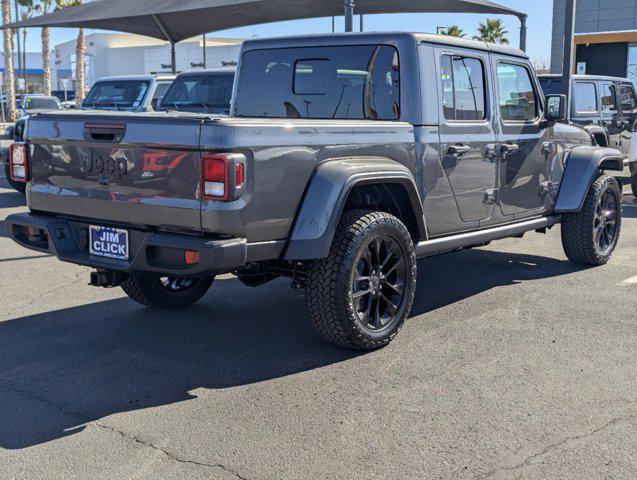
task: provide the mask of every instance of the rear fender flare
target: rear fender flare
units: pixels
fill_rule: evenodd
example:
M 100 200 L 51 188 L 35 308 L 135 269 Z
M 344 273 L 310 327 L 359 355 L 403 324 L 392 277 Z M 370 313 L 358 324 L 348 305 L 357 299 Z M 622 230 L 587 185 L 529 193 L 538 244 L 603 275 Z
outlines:
M 426 239 L 426 229 L 422 204 L 413 175 L 407 167 L 391 159 L 365 158 L 333 160 L 320 165 L 310 181 L 295 220 L 293 230 L 284 258 L 288 260 L 305 260 L 327 258 L 340 219 L 350 194 L 356 186 L 375 184 L 399 184 L 406 190 L 419 232 L 420 239 Z
M 568 155 L 565 170 L 556 202 L 555 213 L 572 213 L 581 211 L 590 188 L 600 170 L 606 170 L 623 171 L 623 154 L 619 151 L 614 149 L 592 146 L 575 147 Z

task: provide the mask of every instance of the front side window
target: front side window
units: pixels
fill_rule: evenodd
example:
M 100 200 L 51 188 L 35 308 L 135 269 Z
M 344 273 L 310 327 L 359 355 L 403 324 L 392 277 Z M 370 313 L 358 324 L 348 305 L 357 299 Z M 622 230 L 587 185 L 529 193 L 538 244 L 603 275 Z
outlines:
M 127 80 L 123 81 L 106 81 L 96 83 L 89 93 L 84 102 L 84 107 L 99 109 L 107 109 L 136 108 L 141 106 L 150 87 L 150 81 Z
M 608 83 L 602 85 L 602 95 L 601 99 L 602 109 L 604 113 L 610 113 L 617 112 L 616 88 L 615 85 Z
M 442 67 L 441 71 L 444 117 L 448 120 L 486 120 L 486 96 L 484 68 L 483 64 L 479 59 L 457 56 L 443 55 L 441 61 Z
M 244 54 L 235 105 L 235 115 L 239 117 L 281 118 L 396 120 L 400 118 L 400 77 L 398 51 L 393 47 L 371 45 L 316 48 L 297 48 L 249 51 Z
M 583 114 L 590 113 L 594 113 L 598 111 L 597 102 L 597 92 L 595 84 L 591 82 L 575 82 L 573 88 L 573 93 L 575 109 L 576 113 Z
M 500 112 L 503 121 L 534 121 L 538 116 L 538 106 L 537 97 L 531 80 L 531 76 L 528 70 L 523 66 L 514 64 L 498 63 L 497 73 L 499 89 Z
M 632 86 L 626 84 L 622 84 L 620 88 L 620 98 L 621 106 L 622 110 L 627 111 L 632 111 L 637 108 L 637 104 L 634 90 Z

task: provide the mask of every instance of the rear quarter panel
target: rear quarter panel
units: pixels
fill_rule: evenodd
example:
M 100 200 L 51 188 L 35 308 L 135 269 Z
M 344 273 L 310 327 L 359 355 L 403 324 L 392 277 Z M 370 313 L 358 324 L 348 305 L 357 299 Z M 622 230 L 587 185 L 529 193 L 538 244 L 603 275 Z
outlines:
M 202 153 L 230 151 L 243 153 L 247 160 L 247 191 L 240 200 L 230 203 L 224 203 L 204 200 L 202 204 L 202 230 L 206 233 L 222 233 L 245 237 L 251 242 L 277 240 L 289 238 L 295 217 L 314 172 L 321 163 L 343 159 L 363 162 L 372 157 L 393 160 L 405 166 L 412 172 L 416 170 L 415 159 L 414 129 L 410 124 L 401 122 L 315 120 L 241 119 L 217 120 L 203 127 L 201 142 Z

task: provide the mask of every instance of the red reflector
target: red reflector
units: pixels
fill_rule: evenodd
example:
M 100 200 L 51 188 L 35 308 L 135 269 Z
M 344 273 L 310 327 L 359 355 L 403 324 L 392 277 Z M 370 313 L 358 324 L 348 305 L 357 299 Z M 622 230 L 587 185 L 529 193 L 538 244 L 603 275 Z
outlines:
M 200 255 L 198 251 L 185 251 L 185 261 L 186 265 L 195 265 L 199 264 L 200 260 Z
M 241 187 L 244 183 L 244 165 L 242 164 L 237 164 L 235 168 L 235 186 L 237 187 Z

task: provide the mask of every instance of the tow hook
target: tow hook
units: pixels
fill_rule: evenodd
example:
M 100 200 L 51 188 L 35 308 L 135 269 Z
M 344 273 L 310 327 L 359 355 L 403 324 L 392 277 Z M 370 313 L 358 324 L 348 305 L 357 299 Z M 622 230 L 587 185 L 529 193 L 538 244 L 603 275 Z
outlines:
M 119 287 L 126 279 L 126 275 L 119 272 L 107 270 L 98 270 L 91 273 L 90 280 L 90 285 L 96 287 L 108 288 L 112 288 Z

